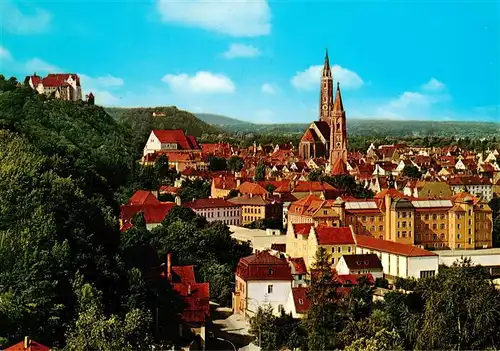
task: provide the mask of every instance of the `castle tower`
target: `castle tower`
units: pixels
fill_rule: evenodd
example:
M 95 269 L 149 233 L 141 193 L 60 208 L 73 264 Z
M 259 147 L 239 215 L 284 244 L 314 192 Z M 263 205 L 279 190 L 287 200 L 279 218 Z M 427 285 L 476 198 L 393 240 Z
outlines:
M 339 83 L 337 83 L 337 88 L 331 116 L 330 133 L 330 168 L 332 173 L 338 173 L 341 168 L 344 170 L 347 163 L 347 143 L 346 120 L 346 116 L 342 101 Z M 343 167 L 340 167 L 341 163 Z
M 331 113 L 333 109 L 333 81 L 332 74 L 329 61 L 328 50 L 326 50 L 324 65 L 322 71 L 320 93 L 320 101 L 319 120 L 327 122 L 329 125 L 331 122 Z

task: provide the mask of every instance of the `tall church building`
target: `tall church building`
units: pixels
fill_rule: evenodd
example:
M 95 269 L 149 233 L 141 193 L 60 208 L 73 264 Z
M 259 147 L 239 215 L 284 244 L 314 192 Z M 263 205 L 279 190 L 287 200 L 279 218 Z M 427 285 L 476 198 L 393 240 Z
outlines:
M 299 154 L 303 159 L 318 158 L 323 158 L 328 159 L 330 166 L 330 172 L 333 174 L 342 174 L 347 173 L 346 167 L 347 159 L 347 141 L 346 116 L 342 101 L 339 83 L 337 85 L 335 96 L 333 90 L 333 79 L 327 50 L 321 76 L 320 97 L 319 120 L 312 123 L 305 132 L 299 144 Z

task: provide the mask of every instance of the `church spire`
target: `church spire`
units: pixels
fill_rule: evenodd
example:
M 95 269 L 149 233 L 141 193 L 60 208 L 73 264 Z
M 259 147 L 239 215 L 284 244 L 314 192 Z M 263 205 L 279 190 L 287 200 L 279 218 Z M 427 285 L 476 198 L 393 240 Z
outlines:
M 340 90 L 339 83 L 338 81 L 337 84 L 337 88 L 335 97 L 334 106 L 333 108 L 334 112 L 344 112 L 343 104 Z
M 328 49 L 326 49 L 324 63 L 322 74 L 324 78 L 326 75 L 327 77 L 331 77 L 331 70 L 329 60 Z

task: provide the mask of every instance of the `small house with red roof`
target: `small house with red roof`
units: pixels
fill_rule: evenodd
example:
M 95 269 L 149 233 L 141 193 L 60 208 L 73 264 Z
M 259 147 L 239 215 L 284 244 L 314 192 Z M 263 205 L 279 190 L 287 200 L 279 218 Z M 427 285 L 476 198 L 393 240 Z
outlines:
M 37 342 L 31 339 L 30 337 L 26 336 L 24 340 L 17 343 L 5 349 L 4 351 L 51 351 L 52 349 Z
M 173 202 L 160 202 L 152 192 L 148 190 L 138 190 L 132 196 L 127 204 L 120 206 L 120 227 L 122 232 L 133 227 L 132 220 L 137 213 L 143 213 L 146 223 L 146 227 L 149 231 L 156 226 L 160 225 L 163 220 L 171 209 L 177 205 Z
M 376 254 L 355 254 L 351 255 L 345 255 L 341 257 L 336 266 L 336 269 L 339 275 L 350 275 L 371 274 L 374 279 L 383 278 L 383 268 L 381 262 L 379 258 Z
M 267 251 L 262 251 L 241 259 L 238 264 L 235 275 L 236 283 L 235 291 L 233 295 L 233 309 L 235 313 L 243 314 L 245 317 L 254 315 L 258 308 L 262 306 L 269 305 L 273 307 L 273 314 L 280 315 L 285 309 L 286 303 L 292 288 L 292 275 L 289 263 L 285 260 L 272 255 Z

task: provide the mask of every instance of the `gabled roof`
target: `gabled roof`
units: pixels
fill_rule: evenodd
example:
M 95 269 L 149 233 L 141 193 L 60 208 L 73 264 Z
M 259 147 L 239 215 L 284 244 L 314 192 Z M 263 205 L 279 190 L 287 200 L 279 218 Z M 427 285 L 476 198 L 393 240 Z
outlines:
M 322 225 L 320 225 L 314 228 L 319 245 L 350 245 L 355 244 L 352 231 L 350 227 L 333 227 Z
M 330 136 L 330 127 L 328 123 L 324 121 L 314 121 L 313 124 L 321 134 L 324 139 L 328 141 Z
M 28 346 L 26 349 L 24 346 L 25 343 L 23 339 L 23 341 L 17 343 L 5 349 L 4 351 L 51 351 L 51 348 L 50 348 L 39 343 L 35 341 L 31 340 L 28 341 Z
M 193 136 L 186 136 L 183 130 L 177 129 L 170 130 L 153 130 L 152 132 L 158 139 L 162 143 L 173 143 L 177 144 L 179 148 L 185 150 L 200 149 L 200 148 L 196 140 Z
M 304 314 L 307 313 L 310 308 L 311 304 L 310 301 L 307 296 L 307 287 L 294 287 L 296 288 L 292 288 L 292 293 L 294 301 L 295 309 L 296 313 Z
M 358 247 L 366 248 L 383 252 L 386 252 L 398 255 L 410 257 L 438 256 L 435 253 L 410 245 L 403 244 L 385 240 L 374 238 L 370 236 L 366 235 L 354 235 L 354 238 Z
M 312 223 L 294 223 L 292 225 L 294 233 L 300 235 L 309 235 L 310 231 L 310 230 L 313 225 Z
M 383 268 L 379 258 L 376 254 L 355 254 L 351 255 L 344 255 L 342 256 L 347 266 L 351 270 L 362 270 L 369 269 L 378 270 L 382 270 Z
M 307 274 L 307 268 L 304 259 L 301 257 L 297 257 L 299 258 L 289 258 L 289 261 L 293 269 L 292 270 L 292 274 L 297 274 L 302 275 Z
M 250 182 L 244 182 L 238 187 L 238 191 L 242 194 L 259 195 L 265 195 L 269 193 L 263 187 L 258 184 Z
M 348 174 L 347 167 L 345 163 L 341 157 L 338 157 L 332 167 L 331 172 L 332 175 L 337 175 Z
M 160 202 L 152 193 L 151 191 L 147 190 L 137 190 L 132 196 L 129 201 L 128 205 L 150 205 L 159 204 Z
M 147 224 L 157 224 L 161 223 L 171 209 L 177 205 L 173 202 L 161 202 L 158 204 L 132 205 L 122 205 L 120 208 L 120 218 L 123 222 L 123 225 L 130 222 L 135 214 L 142 212 L 144 213 L 144 217 Z
M 367 277 L 370 284 L 374 284 L 375 281 L 372 275 L 373 274 L 367 273 L 369 274 L 352 274 L 338 275 L 338 281 L 343 285 L 357 285 L 358 283 L 359 278 L 363 277 L 363 276 Z

